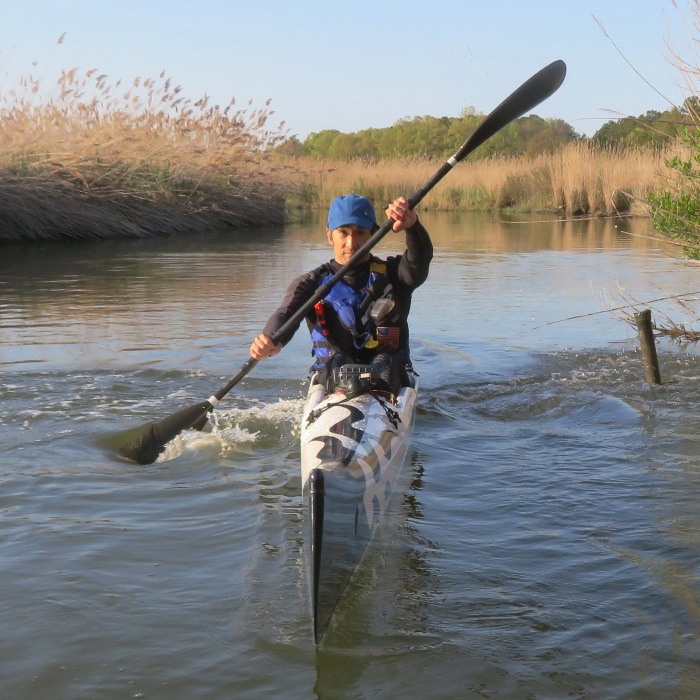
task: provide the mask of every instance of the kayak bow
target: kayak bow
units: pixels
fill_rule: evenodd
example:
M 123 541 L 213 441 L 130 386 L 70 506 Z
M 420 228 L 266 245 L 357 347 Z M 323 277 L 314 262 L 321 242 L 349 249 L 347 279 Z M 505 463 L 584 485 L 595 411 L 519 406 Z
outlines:
M 312 383 L 309 388 L 302 419 L 301 438 L 301 457 L 303 494 L 309 518 L 310 530 L 306 548 L 315 643 L 320 642 L 330 623 L 336 606 L 359 563 L 386 508 L 405 457 L 414 420 L 417 394 L 414 375 L 409 386 L 403 386 L 393 402 L 387 395 L 372 389 L 368 382 L 362 390 L 327 395 L 322 385 Z

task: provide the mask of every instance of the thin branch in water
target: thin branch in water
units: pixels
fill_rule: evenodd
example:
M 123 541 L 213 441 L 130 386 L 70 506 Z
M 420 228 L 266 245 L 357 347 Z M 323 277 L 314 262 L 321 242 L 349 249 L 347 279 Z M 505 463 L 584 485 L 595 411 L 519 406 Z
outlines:
M 636 307 L 673 299 L 675 300 L 688 297 L 692 297 L 695 295 L 700 295 L 700 290 L 677 295 L 672 295 L 658 298 L 641 302 L 630 303 L 616 307 L 604 310 L 571 316 L 566 318 L 548 322 L 529 329 L 531 331 L 568 321 L 599 315 Z

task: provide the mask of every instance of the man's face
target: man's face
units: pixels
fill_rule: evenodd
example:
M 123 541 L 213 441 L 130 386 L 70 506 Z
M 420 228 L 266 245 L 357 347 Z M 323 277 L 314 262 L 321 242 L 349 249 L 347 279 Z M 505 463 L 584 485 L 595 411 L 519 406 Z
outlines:
M 333 248 L 335 260 L 342 265 L 346 264 L 352 256 L 371 236 L 371 230 L 354 225 L 348 225 L 339 227 L 333 230 L 326 229 L 326 234 L 329 241 Z M 365 262 L 370 256 L 369 251 L 364 258 L 357 262 Z

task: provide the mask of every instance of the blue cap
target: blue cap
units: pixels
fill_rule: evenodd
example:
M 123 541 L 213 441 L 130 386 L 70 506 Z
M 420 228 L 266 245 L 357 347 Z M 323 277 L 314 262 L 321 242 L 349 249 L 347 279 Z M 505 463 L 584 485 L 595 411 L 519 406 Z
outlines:
M 377 230 L 376 218 L 373 206 L 367 198 L 356 194 L 351 194 L 337 197 L 331 203 L 328 216 L 328 229 L 333 230 L 342 226 L 355 225 L 368 230 L 373 231 Z

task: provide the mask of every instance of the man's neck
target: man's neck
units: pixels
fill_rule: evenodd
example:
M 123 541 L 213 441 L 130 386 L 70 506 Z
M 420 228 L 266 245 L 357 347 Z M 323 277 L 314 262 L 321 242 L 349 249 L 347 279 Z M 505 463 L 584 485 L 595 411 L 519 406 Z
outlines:
M 369 270 L 371 258 L 364 262 L 355 264 L 343 277 L 344 280 L 353 287 L 360 287 L 366 284 L 369 273 Z M 339 270 L 343 265 L 336 260 L 332 260 L 331 263 L 335 271 Z

